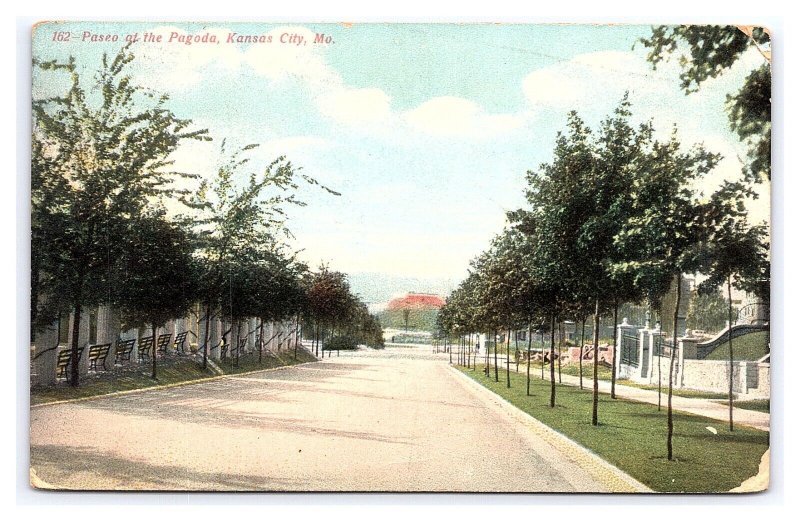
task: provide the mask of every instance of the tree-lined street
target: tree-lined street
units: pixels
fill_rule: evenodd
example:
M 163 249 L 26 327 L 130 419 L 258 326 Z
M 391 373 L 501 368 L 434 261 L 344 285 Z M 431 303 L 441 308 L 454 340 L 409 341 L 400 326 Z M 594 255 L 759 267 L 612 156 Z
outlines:
M 39 484 L 77 489 L 238 490 L 462 491 L 633 492 L 636 487 L 583 451 L 557 441 L 559 437 L 525 422 L 499 405 L 499 401 L 448 366 L 446 355 L 433 355 L 421 348 L 390 348 L 384 351 L 369 350 L 295 367 L 222 379 L 211 382 L 35 408 L 31 411 L 31 463 Z

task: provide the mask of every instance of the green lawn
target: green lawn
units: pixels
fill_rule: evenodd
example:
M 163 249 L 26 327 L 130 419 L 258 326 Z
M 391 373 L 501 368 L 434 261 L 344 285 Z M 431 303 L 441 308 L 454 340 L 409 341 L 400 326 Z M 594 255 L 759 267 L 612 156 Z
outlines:
M 759 332 L 749 333 L 733 339 L 734 360 L 741 361 L 754 361 L 759 359 L 769 353 L 768 338 L 768 334 L 765 330 Z M 729 348 L 727 342 L 724 342 L 707 356 L 705 360 L 729 360 Z
M 764 400 L 750 400 L 734 401 L 734 407 L 737 408 L 769 413 L 770 411 L 770 402 L 769 398 Z M 727 401 L 722 402 L 718 402 L 725 405 L 729 405 Z
M 219 376 L 208 368 L 205 372 L 197 359 L 180 357 L 171 359 L 159 365 L 157 370 L 158 380 L 154 381 L 151 377 L 150 367 L 147 363 L 124 371 L 83 376 L 80 387 L 74 388 L 63 382 L 51 387 L 37 387 L 31 389 L 31 405 L 102 395 L 122 391 L 152 387 L 161 385 L 185 382 L 217 376 Z M 282 352 L 279 356 L 265 355 L 259 365 L 257 353 L 241 357 L 237 367 L 232 359 L 216 362 L 226 375 L 296 364 L 314 360 L 314 356 L 304 349 L 299 349 L 297 362 L 293 357 L 293 352 Z
M 612 401 L 608 395 L 601 394 L 599 400 L 599 426 L 591 426 L 592 392 L 565 385 L 557 385 L 556 409 L 549 408 L 550 382 L 532 378 L 532 397 L 525 396 L 525 375 L 511 372 L 512 389 L 506 388 L 505 375 L 496 383 L 481 372 L 462 369 L 466 374 L 532 416 L 584 446 L 654 490 L 661 492 L 726 492 L 757 473 L 760 459 L 769 445 L 769 433 L 745 427 L 737 427 L 732 433 L 727 431 L 727 423 L 679 412 L 675 412 L 674 461 L 666 460 L 666 409 L 660 411 L 653 405 L 619 399 Z M 708 426 L 716 429 L 717 435 L 707 430 Z
M 728 399 L 728 393 L 722 392 L 713 392 L 682 388 L 673 388 L 673 395 L 688 398 L 698 398 L 712 400 Z M 650 384 L 642 384 L 631 382 L 627 380 L 621 380 L 618 384 L 658 392 L 658 386 Z M 661 391 L 666 396 L 668 389 L 667 385 L 663 385 Z

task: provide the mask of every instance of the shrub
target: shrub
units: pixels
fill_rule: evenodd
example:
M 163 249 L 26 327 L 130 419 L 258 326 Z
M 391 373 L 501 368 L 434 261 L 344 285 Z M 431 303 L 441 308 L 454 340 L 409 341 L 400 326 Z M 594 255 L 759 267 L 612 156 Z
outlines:
M 325 342 L 323 346 L 323 350 L 356 350 L 358 345 L 357 341 L 354 337 L 347 335 L 340 335 L 332 337 Z

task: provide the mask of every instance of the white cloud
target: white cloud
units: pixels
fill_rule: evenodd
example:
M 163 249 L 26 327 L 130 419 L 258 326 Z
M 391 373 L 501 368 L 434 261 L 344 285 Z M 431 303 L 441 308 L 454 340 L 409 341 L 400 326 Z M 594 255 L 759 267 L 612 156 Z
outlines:
M 575 56 L 570 60 L 532 71 L 523 81 L 522 89 L 527 99 L 532 105 L 556 108 L 571 108 L 583 102 L 592 103 L 599 96 L 606 98 L 610 97 L 616 103 L 626 89 L 633 94 L 643 91 L 657 90 L 665 86 L 663 72 L 656 76 L 648 62 L 641 56 L 632 52 L 610 51 L 599 51 Z
M 331 91 L 317 98 L 316 102 L 321 113 L 337 121 L 348 124 L 367 124 L 378 123 L 389 119 L 391 115 L 390 98 L 385 92 L 377 88 L 363 88 L 361 89 L 342 89 Z
M 327 89 L 342 84 L 338 73 L 329 67 L 314 45 L 287 43 L 281 43 L 281 36 L 285 34 L 297 35 L 306 43 L 314 42 L 315 33 L 304 27 L 294 26 L 278 27 L 264 34 L 272 38 L 272 42 L 265 44 L 251 44 L 243 54 L 243 61 L 253 69 L 258 75 L 277 81 L 292 78 L 300 80 L 308 84 L 313 88 Z
M 509 132 L 520 128 L 524 123 L 524 116 L 515 114 L 491 114 L 486 112 L 477 104 L 469 100 L 458 97 L 446 96 L 434 98 L 403 114 L 402 117 L 411 128 L 430 135 L 446 137 L 486 137 Z
M 172 26 L 156 26 L 147 32 L 163 37 L 161 43 L 141 42 L 135 48 L 135 53 L 143 59 L 138 61 L 148 65 L 138 79 L 144 85 L 165 90 L 183 90 L 202 82 L 203 78 L 212 73 L 208 67 L 217 66 L 233 71 L 244 65 L 249 67 L 258 75 L 273 81 L 282 81 L 293 77 L 314 87 L 325 89 L 342 84 L 339 75 L 326 64 L 318 49 L 325 46 L 310 44 L 314 39 L 314 33 L 305 27 L 293 26 L 278 27 L 264 34 L 245 35 L 251 37 L 271 37 L 271 43 L 251 43 L 243 50 L 238 43 L 228 43 L 228 36 L 234 32 L 226 28 L 206 28 L 190 33 L 184 29 Z M 187 44 L 178 41 L 187 37 L 201 37 L 207 34 L 215 37 L 218 43 L 207 43 L 199 42 Z M 305 43 L 300 45 L 290 42 L 280 42 L 283 34 L 294 35 Z
M 195 33 L 189 33 L 185 30 L 175 26 L 157 26 L 147 32 L 162 37 L 161 43 L 141 42 L 134 47 L 134 52 L 137 57 L 137 63 L 143 67 L 142 73 L 138 75 L 137 80 L 141 85 L 160 90 L 183 90 L 201 82 L 204 76 L 210 73 L 208 69 L 212 64 L 233 71 L 241 65 L 241 54 L 235 46 L 230 45 L 198 42 L 189 45 L 178 43 L 177 38 L 206 34 L 216 37 L 217 41 L 224 42 L 229 30 L 222 28 L 211 28 Z

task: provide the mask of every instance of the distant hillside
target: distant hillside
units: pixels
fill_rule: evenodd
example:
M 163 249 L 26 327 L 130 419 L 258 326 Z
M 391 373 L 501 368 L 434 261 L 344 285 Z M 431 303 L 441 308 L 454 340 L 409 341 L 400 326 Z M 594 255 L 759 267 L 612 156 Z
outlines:
M 409 331 L 432 331 L 435 326 L 438 309 L 409 309 L 409 320 L 408 327 Z M 388 309 L 378 313 L 377 315 L 381 325 L 385 328 L 405 329 L 405 322 L 403 310 L 399 309 L 389 310 Z
M 359 295 L 365 303 L 372 304 L 387 303 L 399 295 L 403 295 L 409 292 L 426 293 L 441 295 L 448 295 L 456 286 L 458 282 L 447 279 L 405 277 L 379 273 L 348 273 L 348 280 L 354 293 Z
M 407 327 L 409 331 L 430 331 L 434 329 L 439 309 L 444 305 L 444 299 L 438 295 L 427 293 L 415 293 L 411 292 L 402 297 L 394 298 L 387 304 L 386 309 L 378 313 L 378 317 L 383 327 L 390 328 L 404 329 Z

